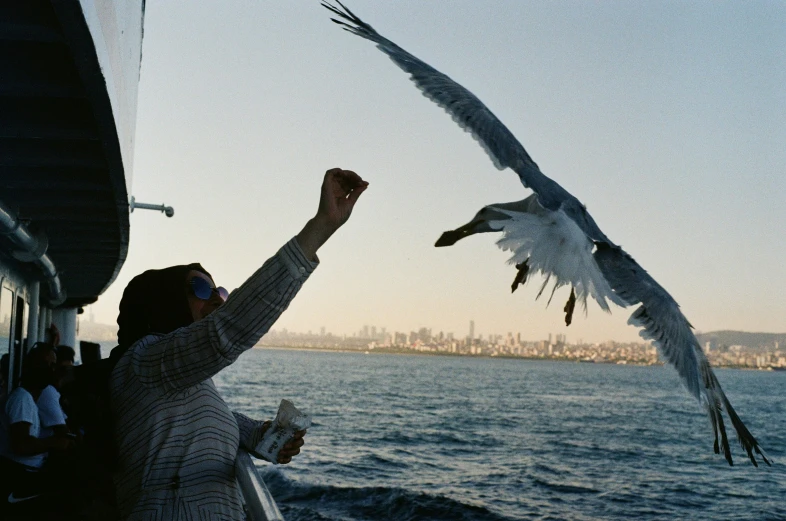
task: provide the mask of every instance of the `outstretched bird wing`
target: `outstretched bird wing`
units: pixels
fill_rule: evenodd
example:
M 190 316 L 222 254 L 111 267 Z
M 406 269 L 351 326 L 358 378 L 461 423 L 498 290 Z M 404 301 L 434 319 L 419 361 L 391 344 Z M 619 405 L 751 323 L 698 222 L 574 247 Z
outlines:
M 425 96 L 446 110 L 460 127 L 469 132 L 481 145 L 499 170 L 510 168 L 516 170 L 523 184 L 537 193 L 549 188 L 543 184 L 547 179 L 516 138 L 494 114 L 474 95 L 470 91 L 376 32 L 371 26 L 361 20 L 337 0 L 343 11 L 325 2 L 321 4 L 340 18 L 332 20 L 350 32 L 376 43 L 378 48 L 390 57 L 393 62 L 410 75 L 411 79 Z
M 456 122 L 479 142 L 498 169 L 510 168 L 516 172 L 524 186 L 533 190 L 543 208 L 564 213 L 596 244 L 595 261 L 617 297 L 629 305 L 640 304 L 627 323 L 644 328 L 639 335 L 654 342 L 669 363 L 674 365 L 690 393 L 700 401 L 709 414 L 715 435 L 715 453 L 722 449 L 728 462 L 733 462 L 721 412 L 726 411 L 736 431 L 738 439 L 753 463 L 757 465 L 754 453 L 759 454 L 765 463 L 770 462 L 728 401 L 678 304 L 634 259 L 606 237 L 580 202 L 557 183 L 544 175 L 519 142 L 497 117 L 471 92 L 378 33 L 337 0 L 341 10 L 324 1 L 322 5 L 340 18 L 332 20 L 348 31 L 373 42 L 407 73 L 424 95 L 446 110 Z
M 321 4 L 340 18 L 332 20 L 349 32 L 376 43 L 378 48 L 390 57 L 393 62 L 410 75 L 411 80 L 425 96 L 443 108 L 459 126 L 471 134 L 485 150 L 498 170 L 510 168 L 517 173 L 523 185 L 536 193 L 540 204 L 545 208 L 554 211 L 561 209 L 584 231 L 591 240 L 610 242 L 598 227 L 579 201 L 557 183 L 542 173 L 521 144 L 500 120 L 470 91 L 384 37 L 356 16 L 340 2 L 336 0 L 342 10 L 325 1 Z
M 677 370 L 689 392 L 702 404 L 709 414 L 715 436 L 714 451 L 718 454 L 722 448 L 726 460 L 732 465 L 732 458 L 723 418 L 721 412 L 725 410 L 737 434 L 738 440 L 754 465 L 758 466 L 754 453 L 758 454 L 766 464 L 770 463 L 757 441 L 742 422 L 723 391 L 687 320 L 670 294 L 651 277 L 632 257 L 619 247 L 597 243 L 594 257 L 602 274 L 616 295 L 630 305 L 640 304 L 628 320 L 629 324 L 643 328 L 639 336 L 653 342 L 663 355 Z

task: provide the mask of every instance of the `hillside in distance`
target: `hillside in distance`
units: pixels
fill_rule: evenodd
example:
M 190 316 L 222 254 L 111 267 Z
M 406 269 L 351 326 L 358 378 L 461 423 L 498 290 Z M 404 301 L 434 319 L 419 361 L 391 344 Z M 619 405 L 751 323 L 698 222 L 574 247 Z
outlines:
M 780 348 L 786 348 L 786 333 L 762 333 L 724 330 L 704 333 L 697 333 L 696 336 L 703 348 L 707 342 L 711 342 L 713 348 L 736 346 L 734 345 L 745 346 L 752 349 L 773 349 L 776 345 Z

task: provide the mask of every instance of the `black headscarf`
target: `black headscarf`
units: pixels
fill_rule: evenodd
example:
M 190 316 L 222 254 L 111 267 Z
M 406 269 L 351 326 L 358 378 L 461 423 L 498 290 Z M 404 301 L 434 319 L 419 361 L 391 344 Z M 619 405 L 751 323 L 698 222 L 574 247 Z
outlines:
M 192 323 L 193 318 L 188 305 L 188 293 L 187 274 L 194 269 L 212 278 L 199 263 L 175 266 L 160 270 L 149 270 L 133 278 L 126 287 L 121 300 L 118 318 L 118 346 L 113 349 L 109 358 L 74 367 L 74 378 L 69 387 L 64 388 L 63 397 L 70 401 L 73 413 L 68 414 L 84 427 L 86 441 L 112 470 L 117 469 L 118 453 L 113 432 L 114 420 L 111 408 L 110 380 L 113 369 L 125 352 L 138 340 L 151 333 L 166 334 Z
M 167 334 L 177 329 L 191 324 L 193 320 L 187 301 L 187 276 L 190 271 L 196 270 L 210 277 L 209 273 L 198 262 L 187 265 L 180 265 L 158 270 L 148 270 L 133 278 L 126 287 L 121 300 L 117 322 L 119 327 L 118 334 L 119 351 L 123 352 L 141 338 L 152 333 Z

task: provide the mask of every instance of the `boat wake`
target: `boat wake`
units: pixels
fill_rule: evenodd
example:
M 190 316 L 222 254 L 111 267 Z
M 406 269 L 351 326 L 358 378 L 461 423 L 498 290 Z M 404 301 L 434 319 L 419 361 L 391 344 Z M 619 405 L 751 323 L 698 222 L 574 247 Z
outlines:
M 366 520 L 370 519 L 379 520 L 413 521 L 443 519 L 458 521 L 509 521 L 513 519 L 493 512 L 485 507 L 457 501 L 442 495 L 404 489 L 397 487 L 361 487 L 337 486 L 322 484 L 309 484 L 290 480 L 281 472 L 275 469 L 265 469 L 260 472 L 268 487 L 275 498 L 284 517 L 289 521 Z

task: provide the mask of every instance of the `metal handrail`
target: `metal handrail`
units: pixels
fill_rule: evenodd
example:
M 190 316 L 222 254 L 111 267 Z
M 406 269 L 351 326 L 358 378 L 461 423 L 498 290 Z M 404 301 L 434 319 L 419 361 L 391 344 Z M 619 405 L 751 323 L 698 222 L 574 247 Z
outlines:
M 249 517 L 249 521 L 285 521 L 277 506 L 273 497 L 258 473 L 251 457 L 242 447 L 238 452 L 235 467 L 236 478 L 245 502 Z

